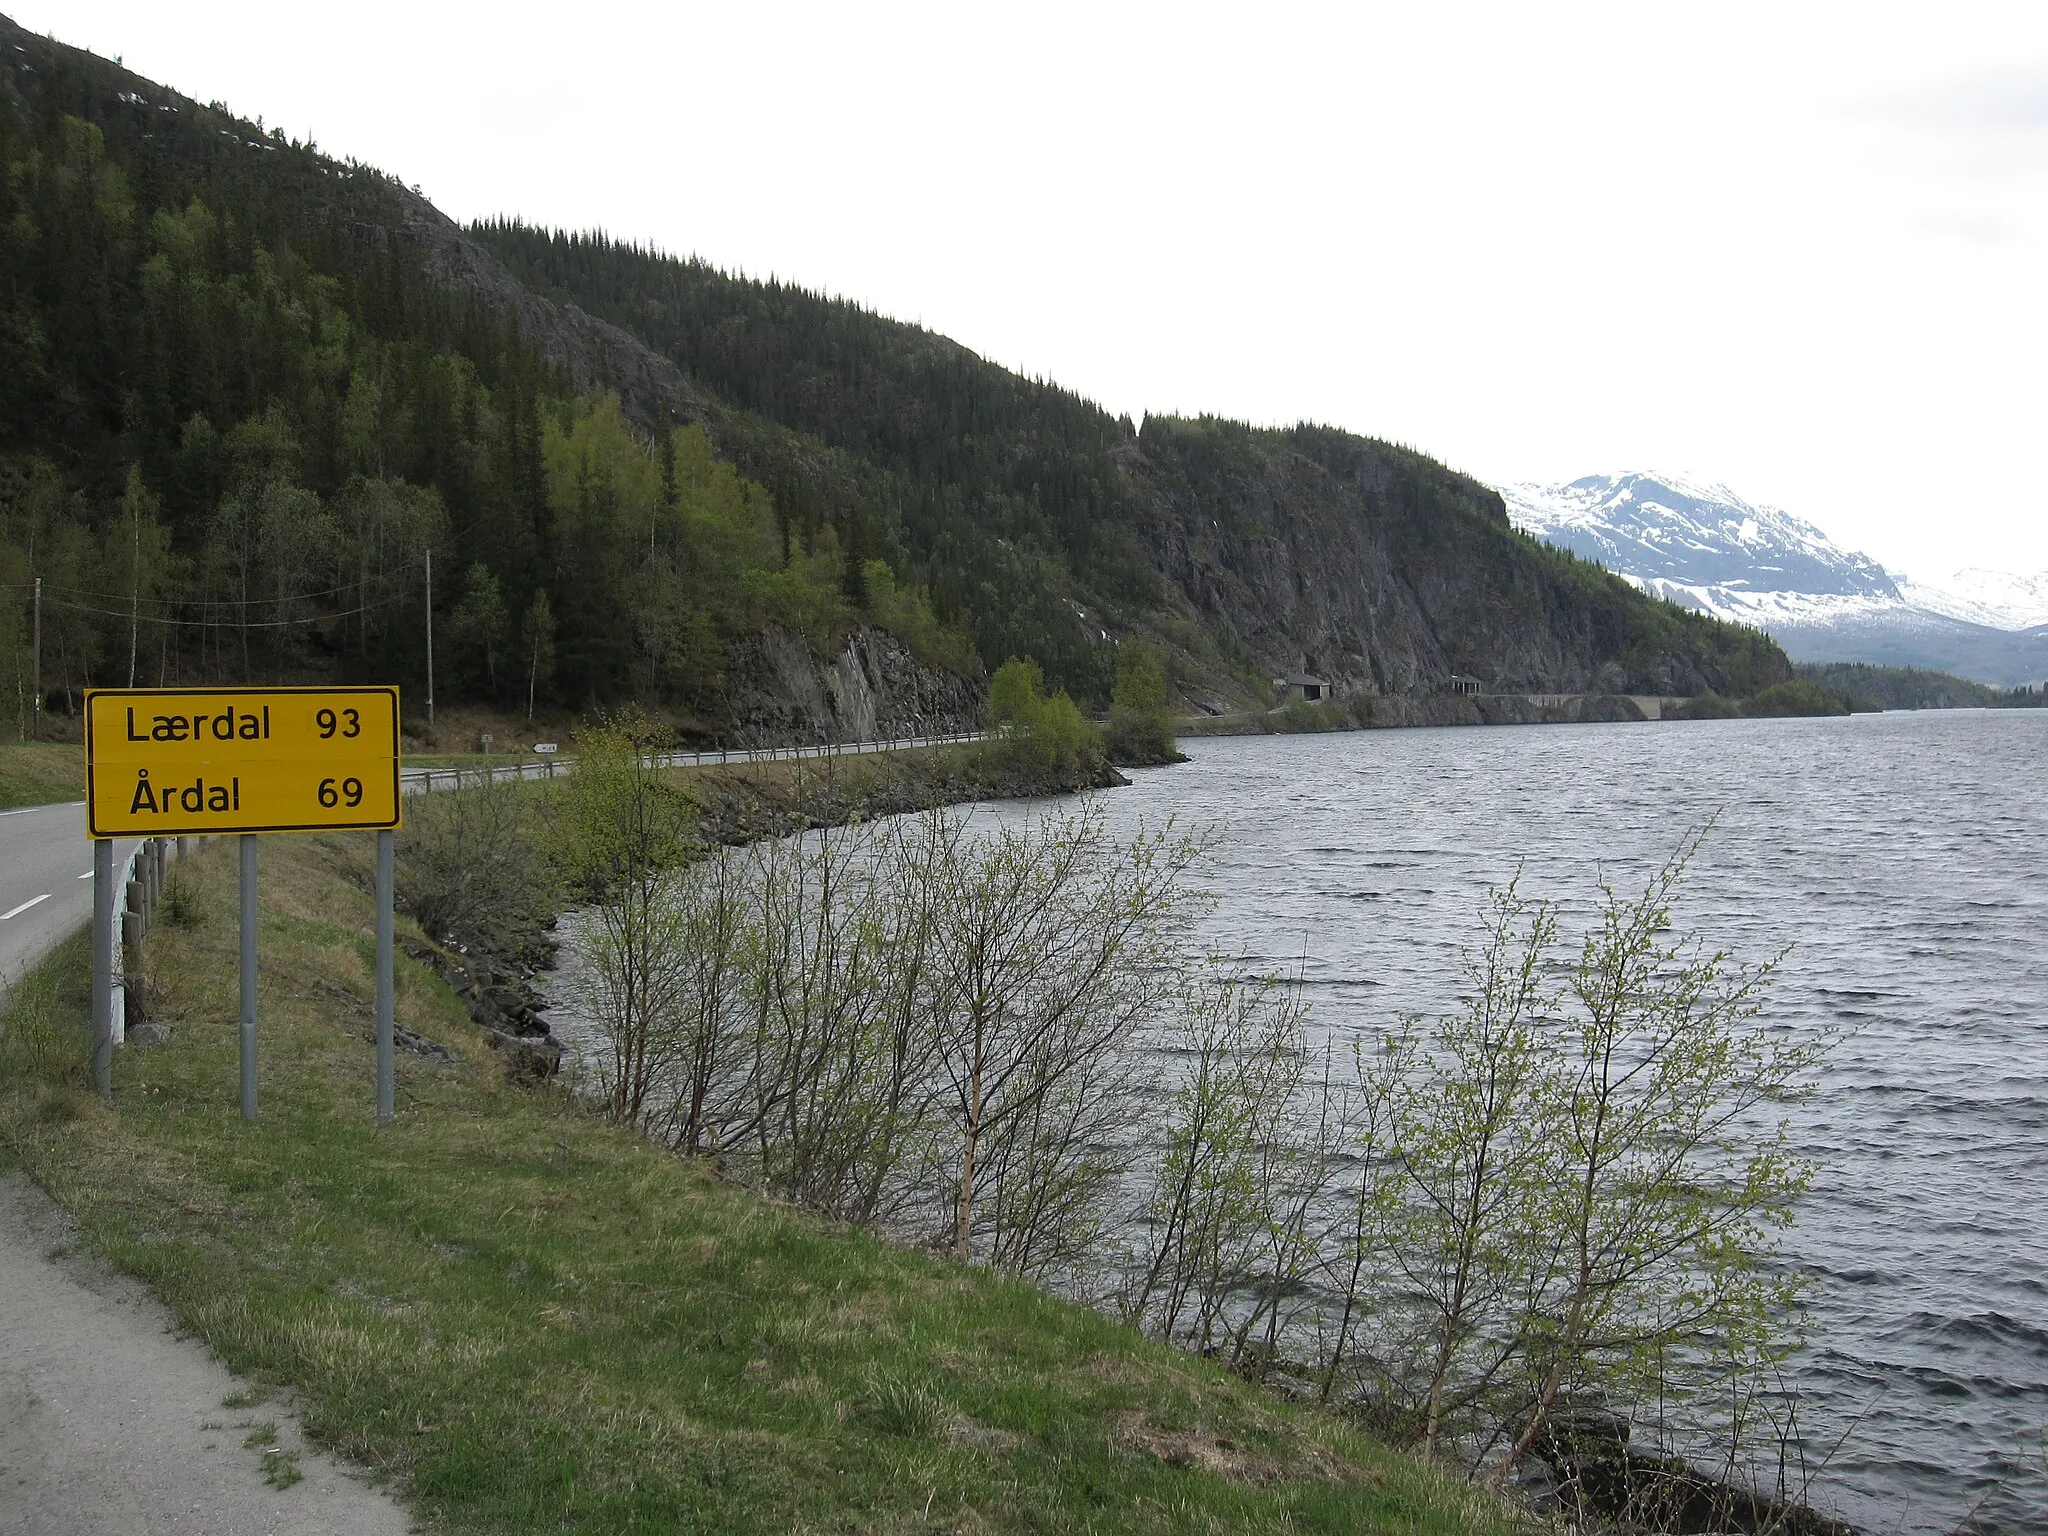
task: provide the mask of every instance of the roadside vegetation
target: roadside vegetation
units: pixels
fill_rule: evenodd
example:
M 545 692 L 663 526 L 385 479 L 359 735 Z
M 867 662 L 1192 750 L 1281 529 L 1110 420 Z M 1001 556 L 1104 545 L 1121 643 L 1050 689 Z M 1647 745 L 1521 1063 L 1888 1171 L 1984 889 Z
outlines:
M 1157 650 L 1134 638 L 1119 645 L 1117 675 L 1112 691 L 1105 732 L 1107 750 L 1114 763 L 1137 766 L 1184 761 L 1176 745 L 1173 714 L 1168 698 L 1165 664 Z
M 1785 1042 L 1758 1021 L 1774 965 L 1739 963 L 1676 933 L 1673 911 L 1693 841 L 1637 895 L 1608 889 L 1587 932 L 1567 942 L 1556 906 L 1506 889 L 1489 909 L 1464 1014 L 1398 1027 L 1382 1048 L 1317 1049 L 1298 992 L 1190 949 L 1202 839 L 1165 827 L 1117 842 L 1088 809 L 989 830 L 948 809 L 733 848 L 695 846 L 689 806 L 621 734 L 595 734 L 554 818 L 588 905 L 572 931 L 583 1007 L 599 1034 L 584 1047 L 582 1087 L 610 1118 L 767 1195 L 1042 1286 L 1289 1396 L 1307 1398 L 1478 1484 L 1503 1487 L 1544 1463 L 1589 1516 L 1647 1512 L 1695 1493 L 1730 1519 L 1788 1519 L 1772 1499 L 1800 1488 L 1796 1425 L 1774 1372 L 1796 1343 L 1799 1279 L 1775 1265 L 1775 1242 L 1808 1178 L 1774 1106 L 1805 1091 L 1819 1048 Z
M 153 1286 L 194 1334 L 259 1383 L 291 1387 L 310 1434 L 385 1476 L 432 1530 L 1344 1531 L 1503 1534 L 1519 1528 L 1511 1512 L 1328 1416 L 1281 1404 L 1219 1363 L 1195 1359 L 989 1266 L 920 1252 L 739 1187 L 570 1095 L 511 1087 L 454 996 L 423 966 L 399 960 L 398 1019 L 454 1061 L 400 1056 L 398 1125 L 373 1126 L 370 903 L 347 876 L 364 855 L 344 838 L 269 839 L 263 862 L 262 1119 L 236 1116 L 233 854 L 221 844 L 180 867 L 197 919 L 150 934 L 145 992 L 166 1043 L 118 1053 L 113 1109 L 91 1097 L 83 1052 L 83 945 L 54 956 L 19 994 L 0 1044 L 0 1137 L 11 1154 L 77 1216 L 94 1245 Z
M 878 820 L 901 765 L 852 759 L 859 781 L 792 764 L 727 772 L 654 770 L 630 718 L 584 733 L 575 775 L 436 795 L 416 805 L 401 844 L 400 1023 L 422 1053 L 402 1060 L 398 1130 L 372 1130 L 366 839 L 272 839 L 264 860 L 264 1121 L 235 1118 L 232 867 L 221 848 L 183 866 L 130 996 L 166 1043 L 120 1053 L 114 1112 L 87 1095 L 77 945 L 25 985 L 0 1044 L 0 1139 L 233 1365 L 299 1391 L 313 1432 L 382 1471 L 449 1530 L 691 1520 L 733 1527 L 1508 1530 L 1517 1518 L 1488 1496 L 1547 1468 L 1555 1508 L 1636 1521 L 1695 1493 L 1771 1526 L 1786 1510 L 1742 1491 L 1798 1492 L 1797 1433 L 1772 1372 L 1796 1342 L 1797 1280 L 1774 1262 L 1774 1242 L 1806 1177 L 1771 1106 L 1802 1091 L 1815 1054 L 1773 1036 L 1758 1018 L 1772 971 L 1699 948 L 1674 923 L 1683 857 L 1636 895 L 1610 890 L 1582 939 L 1562 936 L 1558 908 L 1509 888 L 1489 910 L 1463 1013 L 1403 1024 L 1356 1053 L 1317 1044 L 1298 990 L 1191 947 L 1204 839 L 1170 827 L 1113 840 L 1090 810 L 989 830 L 944 807 Z M 424 939 L 511 951 L 566 901 L 583 1007 L 595 1024 L 573 1092 L 514 1086 L 471 987 L 458 999 Z M 919 774 L 983 772 L 1016 742 L 934 753 Z M 1012 720 L 1070 721 L 1020 667 Z
M 84 795 L 83 750 L 77 743 L 29 742 L 0 742 L 0 810 L 82 799 Z

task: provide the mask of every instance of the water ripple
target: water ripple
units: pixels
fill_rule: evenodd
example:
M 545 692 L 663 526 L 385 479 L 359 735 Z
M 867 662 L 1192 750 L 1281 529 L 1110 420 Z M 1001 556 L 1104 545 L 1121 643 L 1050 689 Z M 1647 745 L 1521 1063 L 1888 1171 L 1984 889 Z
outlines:
M 1135 788 L 1102 797 L 1111 821 L 1218 825 L 1228 836 L 1208 878 L 1217 902 L 1206 941 L 1304 978 L 1321 1027 L 1334 1033 L 1382 1031 L 1404 1014 L 1451 1005 L 1484 890 L 1523 867 L 1525 888 L 1565 899 L 1568 915 L 1587 911 L 1601 879 L 1638 883 L 1710 816 L 1718 819 L 1695 864 L 1685 913 L 1715 941 L 1757 957 L 1791 944 L 1770 1017 L 1792 1030 L 1848 1029 L 1818 1094 L 1795 1109 L 1798 1136 L 1825 1165 L 1786 1251 L 1815 1275 L 1815 1342 L 1799 1365 L 1813 1444 L 1845 1443 L 1820 1476 L 1818 1494 L 1872 1532 L 1945 1533 L 1976 1511 L 1967 1529 L 2010 1536 L 2048 1531 L 2042 1440 L 2048 1409 L 2048 940 L 2042 851 L 2048 850 L 2048 712 L 1966 711 L 1829 720 L 1403 731 L 1190 741 L 1190 764 L 1135 774 Z

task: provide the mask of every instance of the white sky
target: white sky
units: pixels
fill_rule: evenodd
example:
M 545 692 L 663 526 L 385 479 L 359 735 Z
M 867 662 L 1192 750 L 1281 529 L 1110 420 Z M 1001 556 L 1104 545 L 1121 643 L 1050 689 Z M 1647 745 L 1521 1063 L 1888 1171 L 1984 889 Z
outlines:
M 2048 4 L 1346 5 L 475 5 L 358 0 L 345 8 L 130 0 L 0 0 L 15 20 L 407 179 L 458 219 L 512 212 L 547 225 L 591 227 L 854 298 L 1130 413 L 1212 411 L 1271 425 L 1310 418 L 1413 444 L 1487 480 L 1550 480 L 1624 468 L 1690 471 L 1816 521 L 1840 542 L 1925 579 L 1962 567 L 2048 569 L 2048 498 L 2037 466 L 2048 397 Z

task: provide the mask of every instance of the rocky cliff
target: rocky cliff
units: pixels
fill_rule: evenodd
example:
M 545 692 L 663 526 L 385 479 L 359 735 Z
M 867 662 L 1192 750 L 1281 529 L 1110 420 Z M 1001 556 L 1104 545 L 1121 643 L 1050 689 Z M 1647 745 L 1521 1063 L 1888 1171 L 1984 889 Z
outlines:
M 803 640 L 777 628 L 766 631 L 737 648 L 727 672 L 733 681 L 727 700 L 729 724 L 737 744 L 765 746 L 832 741 L 867 741 L 953 734 L 981 729 L 986 712 L 982 684 L 921 661 L 893 635 L 864 626 L 855 630 L 830 662 L 821 661 Z
M 1487 693 L 1658 694 L 1745 693 L 1792 675 L 1784 657 L 1762 637 L 1649 601 L 1613 576 L 1539 546 L 1511 526 L 1498 493 L 1413 452 L 1328 429 L 1261 432 L 1235 423 L 1152 418 L 1122 458 L 1145 501 L 1142 542 L 1181 609 L 1257 669 L 1263 680 L 1307 672 L 1342 694 L 1428 695 L 1449 692 L 1454 677 L 1473 679 Z M 1210 675 L 1199 682 L 1227 689 L 1228 678 Z

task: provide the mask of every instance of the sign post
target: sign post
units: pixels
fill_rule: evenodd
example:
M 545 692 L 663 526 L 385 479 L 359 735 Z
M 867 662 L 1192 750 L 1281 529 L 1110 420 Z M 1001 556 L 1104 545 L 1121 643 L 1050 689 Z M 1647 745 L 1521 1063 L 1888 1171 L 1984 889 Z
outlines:
M 376 888 L 376 1023 L 377 1117 L 380 1124 L 390 1124 L 395 1117 L 394 1087 L 394 967 L 393 963 L 394 831 L 385 828 L 377 833 Z
M 111 1091 L 111 944 L 102 940 L 101 925 L 112 931 L 112 838 L 240 834 L 240 1099 L 244 1117 L 257 1115 L 257 838 L 259 834 L 328 830 L 378 831 L 378 1119 L 392 1119 L 392 832 L 400 822 L 399 695 L 395 687 L 100 689 L 86 692 L 87 822 L 95 844 L 95 1065 L 103 1094 Z
M 239 836 L 239 966 L 240 970 L 239 1053 L 241 1114 L 247 1119 L 257 1119 L 257 964 L 258 845 L 254 833 Z
M 113 925 L 113 841 L 94 839 L 91 998 L 93 1021 L 93 1064 L 96 1087 L 102 1098 L 111 1098 Z

